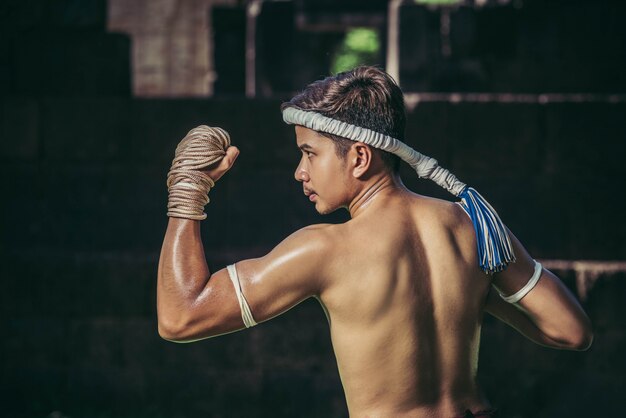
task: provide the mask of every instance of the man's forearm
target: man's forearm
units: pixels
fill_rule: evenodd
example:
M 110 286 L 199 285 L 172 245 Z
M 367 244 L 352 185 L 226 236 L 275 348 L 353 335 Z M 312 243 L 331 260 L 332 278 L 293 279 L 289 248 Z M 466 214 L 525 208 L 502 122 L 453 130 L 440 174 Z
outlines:
M 180 341 L 205 334 L 209 327 L 203 320 L 212 315 L 206 309 L 214 304 L 206 302 L 212 292 L 208 285 L 210 274 L 206 261 L 201 238 L 199 221 L 205 219 L 204 207 L 209 202 L 208 193 L 215 184 L 233 165 L 239 153 L 238 149 L 230 144 L 230 138 L 223 129 L 202 125 L 191 130 L 176 147 L 175 155 L 167 178 L 168 194 L 167 215 L 170 217 L 159 260 L 157 288 L 157 306 L 159 333 L 165 339 Z
M 159 322 L 159 332 L 164 338 L 173 337 L 189 323 L 191 310 L 199 295 L 205 287 L 210 275 L 206 261 L 200 231 L 200 222 L 186 219 L 170 218 L 164 240 L 159 261 L 157 291 L 157 310 Z

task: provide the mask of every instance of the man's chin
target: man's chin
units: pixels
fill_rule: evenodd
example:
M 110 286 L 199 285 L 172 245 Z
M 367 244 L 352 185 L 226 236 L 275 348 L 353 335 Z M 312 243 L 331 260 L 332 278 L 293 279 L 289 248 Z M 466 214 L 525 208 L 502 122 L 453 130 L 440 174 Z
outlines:
M 315 206 L 316 211 L 321 215 L 326 215 L 331 213 L 340 208 L 338 207 L 331 207 L 321 204 L 318 201 Z

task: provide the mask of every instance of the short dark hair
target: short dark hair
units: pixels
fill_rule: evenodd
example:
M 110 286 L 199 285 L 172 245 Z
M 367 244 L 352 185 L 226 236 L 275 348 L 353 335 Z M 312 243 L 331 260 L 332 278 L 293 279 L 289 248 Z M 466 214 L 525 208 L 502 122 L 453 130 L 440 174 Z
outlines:
M 385 134 L 403 141 L 406 122 L 404 99 L 402 92 L 391 76 L 379 68 L 372 66 L 361 66 L 351 70 L 313 82 L 305 88 L 306 89 L 281 106 L 281 111 L 290 106 L 307 111 L 314 111 L 328 117 Z M 355 141 L 327 133 L 319 132 L 334 141 L 337 154 L 340 158 L 345 158 L 350 147 Z M 396 174 L 399 170 L 400 158 L 386 151 L 378 150 L 385 165 Z

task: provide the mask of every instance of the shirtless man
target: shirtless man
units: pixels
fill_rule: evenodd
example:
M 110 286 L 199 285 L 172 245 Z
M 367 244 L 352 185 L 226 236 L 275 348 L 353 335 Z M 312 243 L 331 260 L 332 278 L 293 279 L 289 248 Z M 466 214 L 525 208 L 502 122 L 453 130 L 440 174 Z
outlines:
M 352 217 L 347 223 L 313 225 L 294 232 L 263 258 L 239 261 L 232 267 L 210 274 L 206 263 L 198 221 L 171 217 L 163 243 L 158 276 L 158 320 L 160 336 L 170 341 L 188 342 L 232 332 L 275 317 L 311 296 L 319 299 L 329 318 L 332 341 L 351 418 L 487 417 L 496 415 L 476 382 L 481 325 L 485 310 L 508 324 L 538 344 L 559 349 L 586 350 L 592 342 L 591 324 L 578 302 L 557 277 L 546 269 L 535 269 L 535 262 L 511 233 L 511 242 L 517 260 L 505 270 L 488 276 L 478 267 L 476 234 L 471 220 L 461 205 L 419 195 L 406 189 L 398 174 L 398 159 L 393 155 L 359 141 L 350 140 L 296 125 L 296 142 L 303 155 L 293 175 L 321 215 L 345 207 Z M 401 91 L 389 76 L 374 67 L 363 67 L 313 84 L 282 107 L 309 110 L 402 139 L 404 132 L 404 107 Z M 204 171 L 216 181 L 233 166 L 239 151 L 231 145 L 222 161 Z M 507 303 L 502 295 L 513 295 L 525 287 L 533 275 L 540 280 L 516 303 Z

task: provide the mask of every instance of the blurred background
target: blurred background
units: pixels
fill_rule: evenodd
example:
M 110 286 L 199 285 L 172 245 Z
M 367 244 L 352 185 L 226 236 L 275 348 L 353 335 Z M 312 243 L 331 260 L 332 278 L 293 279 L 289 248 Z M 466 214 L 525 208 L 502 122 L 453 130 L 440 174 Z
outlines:
M 4 0 L 0 6 L 0 317 L 1 417 L 98 417 L 348 417 L 323 311 L 314 301 L 306 301 L 283 316 L 250 330 L 185 346 L 162 341 L 157 334 L 155 300 L 157 261 L 167 221 L 165 179 L 176 144 L 192 128 L 200 124 L 224 127 L 242 152 L 235 168 L 212 191 L 203 230 L 208 261 L 213 270 L 244 258 L 261 256 L 294 230 L 312 223 L 346 221 L 346 212 L 322 217 L 315 212 L 292 175 L 299 158 L 292 127 L 283 124 L 278 105 L 313 80 L 362 64 L 377 64 L 394 76 L 406 93 L 408 117 L 407 141 L 484 194 L 533 255 L 559 274 L 582 302 L 595 326 L 595 343 L 588 352 L 566 352 L 540 348 L 486 315 L 478 377 L 491 401 L 507 417 L 530 418 L 623 416 L 626 373 L 626 233 L 624 187 L 626 169 L 626 2 L 603 0 L 359 0 Z M 443 191 L 403 170 L 405 183 L 417 192 L 450 199 Z

